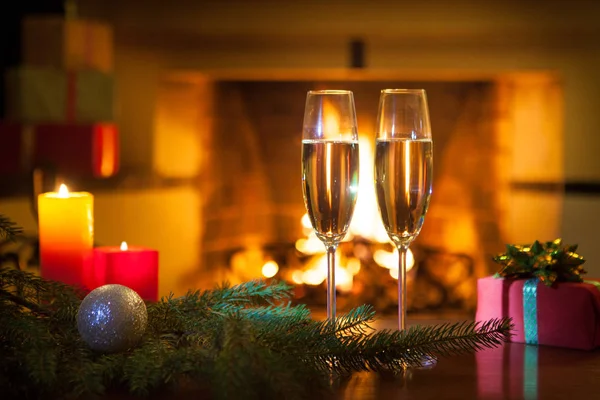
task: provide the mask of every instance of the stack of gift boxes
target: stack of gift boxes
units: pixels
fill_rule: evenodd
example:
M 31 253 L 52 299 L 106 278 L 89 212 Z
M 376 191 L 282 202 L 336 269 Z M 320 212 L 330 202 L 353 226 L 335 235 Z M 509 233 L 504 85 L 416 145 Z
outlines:
M 119 164 L 119 143 L 118 132 L 115 122 L 115 99 L 113 73 L 113 35 L 111 27 L 101 22 L 57 15 L 30 15 L 22 20 L 22 64 L 5 72 L 5 117 L 0 123 L 0 175 L 25 173 L 35 168 L 48 168 L 71 177 L 110 177 L 117 172 Z

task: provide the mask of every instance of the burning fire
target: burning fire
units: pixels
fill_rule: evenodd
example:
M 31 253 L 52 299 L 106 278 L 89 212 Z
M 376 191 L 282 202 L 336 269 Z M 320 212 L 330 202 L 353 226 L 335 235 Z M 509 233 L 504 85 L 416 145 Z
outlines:
M 371 138 L 362 136 L 359 140 L 360 152 L 360 169 L 359 192 L 355 210 L 349 231 L 342 242 L 348 242 L 358 237 L 373 243 L 391 243 L 383 225 L 379 214 L 373 178 L 374 152 Z M 297 240 L 295 246 L 300 253 L 312 256 L 304 270 L 295 270 L 292 274 L 292 281 L 297 284 L 318 285 L 325 281 L 327 274 L 327 260 L 325 247 L 315 234 L 312 227 L 307 213 L 300 219 L 305 237 Z M 348 292 L 352 289 L 353 277 L 359 272 L 361 263 L 358 258 L 350 257 L 343 261 L 338 253 L 336 259 L 336 288 L 343 292 Z M 390 274 L 394 279 L 398 278 L 399 255 L 397 249 L 391 252 L 379 249 L 373 253 L 373 260 L 380 266 L 389 270 Z M 407 257 L 407 271 L 414 267 L 414 258 L 412 253 L 409 249 Z
M 342 242 L 351 242 L 358 238 L 374 244 L 392 244 L 383 225 L 379 214 L 374 183 L 374 155 L 373 140 L 367 135 L 362 135 L 359 140 L 360 152 L 360 160 L 359 192 L 355 210 L 349 231 Z M 309 257 L 303 268 L 291 271 L 291 280 L 296 284 L 303 284 L 315 286 L 322 284 L 327 276 L 327 257 L 324 244 L 318 239 L 311 225 L 308 214 L 304 214 L 301 221 L 304 236 L 296 241 L 295 246 L 297 251 Z M 355 256 L 346 257 L 338 251 L 336 255 L 336 288 L 342 292 L 350 292 L 353 286 L 354 276 L 361 270 L 361 260 Z M 399 254 L 396 249 L 390 252 L 382 249 L 378 249 L 373 252 L 373 261 L 381 267 L 388 269 L 391 277 L 398 279 Z M 328 117 L 322 127 L 324 136 L 332 132 L 339 132 L 339 122 L 335 114 L 329 110 Z M 262 276 L 269 278 L 275 276 L 279 271 L 278 265 L 273 261 L 266 261 L 262 267 Z M 409 251 L 407 257 L 407 271 L 414 266 L 413 254 Z

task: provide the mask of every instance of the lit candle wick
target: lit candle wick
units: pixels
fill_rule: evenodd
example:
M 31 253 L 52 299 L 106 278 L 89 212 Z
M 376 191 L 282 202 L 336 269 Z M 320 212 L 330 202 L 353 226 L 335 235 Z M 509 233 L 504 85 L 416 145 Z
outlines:
M 69 192 L 67 187 L 65 184 L 61 184 L 59 188 L 58 195 L 59 197 L 63 198 L 67 198 L 69 194 Z
M 128 250 L 128 246 L 126 242 L 124 240 L 121 244 L 120 249 L 122 251 L 126 251 Z

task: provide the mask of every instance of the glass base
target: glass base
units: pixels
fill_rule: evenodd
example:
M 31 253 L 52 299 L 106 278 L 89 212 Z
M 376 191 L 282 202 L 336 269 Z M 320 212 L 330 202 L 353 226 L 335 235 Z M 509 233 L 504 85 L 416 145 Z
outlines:
M 413 363 L 404 367 L 404 370 L 423 370 L 430 369 L 434 368 L 437 364 L 438 361 L 437 358 L 425 355 L 422 355 L 417 363 Z
M 418 363 L 413 363 L 409 365 L 405 365 L 398 369 L 389 369 L 385 368 L 380 372 L 387 376 L 391 373 L 394 377 L 400 377 L 404 378 L 412 376 L 412 371 L 417 370 L 428 370 L 433 368 L 437 366 L 437 359 L 432 357 L 427 356 L 423 356 Z
M 434 358 L 429 356 L 423 356 L 421 359 L 420 364 L 415 366 L 416 365 L 414 365 L 410 367 L 409 368 L 422 370 L 434 368 L 437 364 L 437 359 Z

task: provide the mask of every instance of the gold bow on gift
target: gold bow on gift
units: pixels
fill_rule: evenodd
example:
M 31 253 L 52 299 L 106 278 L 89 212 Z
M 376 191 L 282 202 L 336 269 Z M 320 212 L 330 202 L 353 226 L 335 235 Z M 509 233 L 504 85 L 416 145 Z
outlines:
M 541 243 L 536 240 L 532 245 L 506 245 L 507 252 L 493 257 L 494 261 L 502 266 L 496 277 L 515 278 L 537 278 L 547 286 L 551 286 L 556 282 L 583 282 L 581 275 L 587 273 L 581 265 L 586 261 L 583 257 L 576 253 L 577 245 L 563 246 L 560 238 L 550 242 Z

